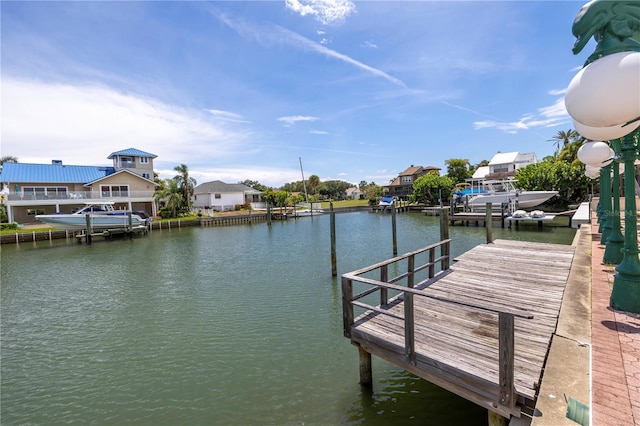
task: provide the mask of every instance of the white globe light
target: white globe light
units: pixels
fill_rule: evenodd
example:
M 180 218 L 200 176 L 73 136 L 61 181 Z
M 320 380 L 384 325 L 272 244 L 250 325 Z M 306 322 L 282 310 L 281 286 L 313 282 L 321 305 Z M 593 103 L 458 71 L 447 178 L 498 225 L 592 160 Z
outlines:
M 594 127 L 586 125 L 574 120 L 574 129 L 582 136 L 588 139 L 595 140 L 609 141 L 623 137 L 627 135 L 639 127 L 640 127 L 640 120 L 625 126 L 619 125 L 608 127 Z
M 588 171 L 595 172 L 599 173 L 601 168 L 601 167 L 591 165 L 587 164 L 585 167 L 585 170 Z
M 640 52 L 620 52 L 599 58 L 585 67 L 573 78 L 568 87 L 565 97 L 565 107 L 574 120 L 591 127 L 610 127 L 622 125 L 640 116 Z
M 593 179 L 599 176 L 600 172 L 600 167 L 593 166 L 589 165 L 586 165 L 585 170 L 585 176 L 589 177 Z
M 591 171 L 585 171 L 585 176 L 586 176 L 592 179 L 595 179 L 599 177 L 599 173 L 589 172 Z
M 577 155 L 580 161 L 585 164 L 599 167 L 607 160 L 611 157 L 611 148 L 606 143 L 599 141 L 591 141 L 583 144 L 579 149 Z

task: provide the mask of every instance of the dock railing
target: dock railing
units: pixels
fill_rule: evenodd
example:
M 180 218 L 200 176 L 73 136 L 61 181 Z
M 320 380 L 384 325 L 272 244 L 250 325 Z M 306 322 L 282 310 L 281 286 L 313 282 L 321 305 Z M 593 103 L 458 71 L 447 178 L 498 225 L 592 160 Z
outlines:
M 355 307 L 362 308 L 364 313 L 387 315 L 404 322 L 404 356 L 406 362 L 416 366 L 414 296 L 423 297 L 493 313 L 498 315 L 499 383 L 499 391 L 498 400 L 501 405 L 511 408 L 515 406 L 517 399 L 514 388 L 514 359 L 515 353 L 514 318 L 532 319 L 533 315 L 522 311 L 505 309 L 499 310 L 488 307 L 466 303 L 426 293 L 424 289 L 453 271 L 450 267 L 450 238 L 439 242 L 388 260 L 342 275 L 343 320 L 344 336 L 351 339 L 351 332 L 355 319 Z M 391 303 L 398 300 L 404 301 L 404 314 L 403 317 L 384 308 Z M 400 269 L 405 261 L 404 272 L 400 272 L 397 276 L 389 278 L 389 268 Z M 374 306 L 368 302 L 375 292 L 379 293 L 379 306 Z M 354 295 L 354 283 L 363 284 L 366 290 Z M 427 261 L 416 266 L 416 259 L 426 255 Z M 416 278 L 421 271 L 427 271 L 424 278 L 416 283 Z M 389 292 L 394 292 L 395 296 L 389 299 Z M 406 285 L 398 285 L 403 279 Z M 369 278 L 377 275 L 379 279 Z

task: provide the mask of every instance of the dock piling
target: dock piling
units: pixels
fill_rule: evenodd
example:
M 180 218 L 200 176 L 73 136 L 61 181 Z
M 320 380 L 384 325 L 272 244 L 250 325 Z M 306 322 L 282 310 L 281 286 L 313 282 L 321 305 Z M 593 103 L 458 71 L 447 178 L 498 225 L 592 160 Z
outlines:
M 335 218 L 335 213 L 332 202 L 330 202 L 330 227 L 331 249 L 331 258 L 332 272 L 332 276 L 337 276 L 337 263 L 336 258 L 337 260 L 336 249 L 336 241 Z

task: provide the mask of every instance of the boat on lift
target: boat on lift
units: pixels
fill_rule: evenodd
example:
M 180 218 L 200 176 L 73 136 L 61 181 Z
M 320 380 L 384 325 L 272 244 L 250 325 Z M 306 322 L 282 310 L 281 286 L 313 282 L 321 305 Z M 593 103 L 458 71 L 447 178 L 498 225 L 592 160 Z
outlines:
M 139 211 L 133 212 L 126 210 L 116 210 L 114 207 L 115 202 L 102 202 L 100 203 L 88 203 L 81 209 L 72 213 L 60 213 L 40 215 L 36 215 L 36 219 L 53 227 L 61 229 L 78 230 L 87 228 L 87 214 L 89 217 L 89 225 L 94 230 L 109 230 L 146 227 L 150 224 L 152 220 L 145 212 Z M 131 220 L 128 219 L 130 214 Z
M 469 197 L 466 203 L 472 208 L 482 208 L 486 206 L 486 203 L 491 203 L 495 206 L 506 204 L 513 206 L 517 209 L 529 209 L 540 205 L 557 195 L 559 191 L 529 191 L 517 189 L 511 180 L 500 180 L 498 181 L 485 181 L 482 190 L 485 192 L 477 193 Z

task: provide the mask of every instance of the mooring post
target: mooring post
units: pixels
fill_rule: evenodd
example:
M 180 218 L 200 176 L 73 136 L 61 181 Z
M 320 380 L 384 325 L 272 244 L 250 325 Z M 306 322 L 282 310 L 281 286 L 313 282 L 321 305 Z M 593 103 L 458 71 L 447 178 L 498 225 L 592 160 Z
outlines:
M 270 203 L 267 203 L 267 221 L 269 228 L 271 225 L 271 207 Z
M 133 239 L 133 229 L 132 216 L 132 212 L 130 211 L 129 210 L 127 214 L 128 218 L 128 222 L 129 232 L 130 239 Z
M 86 236 L 85 240 L 87 244 L 91 244 L 91 217 L 89 213 L 88 212 L 85 216 L 86 222 Z
M 486 233 L 486 240 L 487 244 L 488 244 L 493 242 L 492 231 L 492 203 L 488 202 L 490 203 L 486 203 L 485 223 Z
M 359 363 L 360 383 L 362 386 L 371 387 L 372 385 L 372 371 L 371 354 L 365 350 L 360 346 L 358 346 L 359 356 Z
M 335 217 L 335 212 L 333 207 L 333 203 L 330 201 L 329 206 L 330 204 L 330 225 L 331 247 L 331 258 L 332 272 L 332 276 L 337 276 L 336 245 Z
M 397 242 L 396 221 L 396 206 L 394 201 L 391 206 L 392 220 L 392 224 L 393 256 L 397 256 L 398 251 L 397 250 Z
M 439 213 L 440 219 L 440 239 L 441 241 L 445 240 L 449 238 L 449 224 L 448 213 L 446 208 L 442 208 Z

